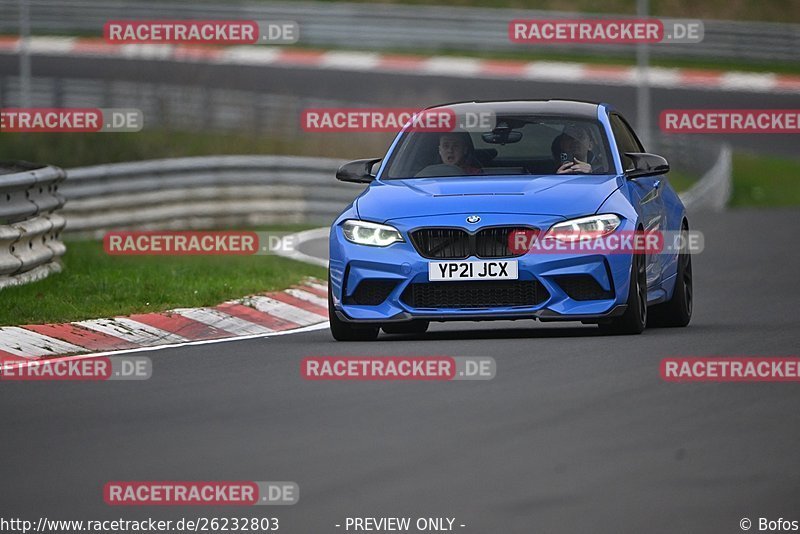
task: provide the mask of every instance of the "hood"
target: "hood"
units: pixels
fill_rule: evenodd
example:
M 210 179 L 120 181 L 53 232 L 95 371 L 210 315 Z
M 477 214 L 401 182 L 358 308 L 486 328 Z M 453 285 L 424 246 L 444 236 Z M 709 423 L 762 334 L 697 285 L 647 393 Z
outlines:
M 608 196 L 622 185 L 621 177 L 610 175 L 555 176 L 498 176 L 430 178 L 378 181 L 372 183 L 356 201 L 356 208 L 361 219 L 381 222 L 401 218 L 467 213 L 510 213 L 551 215 L 569 218 L 594 213 Z

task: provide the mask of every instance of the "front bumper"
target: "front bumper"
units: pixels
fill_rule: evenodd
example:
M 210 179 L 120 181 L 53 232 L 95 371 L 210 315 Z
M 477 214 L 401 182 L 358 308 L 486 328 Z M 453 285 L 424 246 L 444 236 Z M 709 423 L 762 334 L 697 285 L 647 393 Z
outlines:
M 336 225 L 331 229 L 330 244 L 330 281 L 334 310 L 339 319 L 346 322 L 371 323 L 404 322 L 419 319 L 433 321 L 535 319 L 546 321 L 570 321 L 599 322 L 625 313 L 632 256 L 628 254 L 614 254 L 602 255 L 594 253 L 546 254 L 529 253 L 512 259 L 518 261 L 519 281 L 538 281 L 546 291 L 546 296 L 534 305 L 511 306 L 416 308 L 409 304 L 407 289 L 412 284 L 428 284 L 428 264 L 431 260 L 422 257 L 415 249 L 408 236 L 409 231 L 422 226 L 451 226 L 455 220 L 463 221 L 465 217 L 459 215 L 436 219 L 434 224 L 429 218 L 423 225 L 397 220 L 390 223 L 401 231 L 407 241 L 384 247 L 373 247 L 354 244 L 344 238 L 340 226 Z M 380 303 L 355 304 L 352 297 L 361 282 L 383 280 L 392 288 Z M 551 216 L 526 216 L 521 221 L 520 216 L 483 216 L 483 226 L 524 224 L 546 229 L 560 218 Z M 585 299 L 566 289 L 565 277 L 577 277 L 593 280 L 598 289 L 602 289 L 602 298 Z M 442 282 L 443 286 L 457 282 Z M 624 223 L 619 230 L 626 230 Z
M 575 314 L 560 314 L 547 309 L 541 309 L 534 312 L 521 312 L 517 314 L 490 311 L 486 312 L 478 310 L 473 313 L 467 313 L 455 315 L 451 314 L 423 313 L 412 314 L 408 312 L 402 312 L 392 317 L 384 319 L 355 319 L 348 316 L 342 311 L 337 309 L 334 312 L 339 320 L 345 322 L 364 324 L 403 323 L 415 320 L 444 321 L 481 321 L 504 320 L 537 319 L 544 322 L 553 321 L 569 321 L 598 322 L 622 315 L 628 309 L 626 304 L 616 305 L 606 313 L 581 315 Z

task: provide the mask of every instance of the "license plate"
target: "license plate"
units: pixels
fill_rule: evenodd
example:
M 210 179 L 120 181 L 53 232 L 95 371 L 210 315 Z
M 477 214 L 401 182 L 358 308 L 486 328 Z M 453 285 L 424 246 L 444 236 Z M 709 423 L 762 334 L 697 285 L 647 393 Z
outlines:
M 507 261 L 474 261 L 452 262 L 429 262 L 429 281 L 483 280 L 489 279 L 496 280 L 518 280 L 518 263 L 515 259 Z

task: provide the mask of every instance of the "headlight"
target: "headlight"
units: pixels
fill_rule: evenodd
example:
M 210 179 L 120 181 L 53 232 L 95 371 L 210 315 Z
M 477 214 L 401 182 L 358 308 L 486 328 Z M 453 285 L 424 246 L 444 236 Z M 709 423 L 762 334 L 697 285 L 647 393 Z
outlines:
M 347 240 L 358 244 L 383 247 L 390 245 L 396 242 L 404 242 L 403 237 L 397 229 L 391 226 L 364 221 L 356 220 L 348 220 L 343 223 L 343 233 Z
M 553 225 L 548 232 L 546 237 L 552 237 L 564 241 L 572 241 L 599 238 L 614 232 L 621 223 L 619 217 L 613 214 L 602 214 L 585 217 L 570 220 Z

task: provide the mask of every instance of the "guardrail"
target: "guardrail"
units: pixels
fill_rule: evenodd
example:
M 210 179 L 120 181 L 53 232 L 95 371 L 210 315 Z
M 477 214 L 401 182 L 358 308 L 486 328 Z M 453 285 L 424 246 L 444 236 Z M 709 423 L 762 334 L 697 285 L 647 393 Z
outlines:
M 534 49 L 509 42 L 507 35 L 508 21 L 521 18 L 575 18 L 575 13 L 535 10 L 478 8 L 447 6 L 398 5 L 307 2 L 218 3 L 185 0 L 168 2 L 140 0 L 123 0 L 111 3 L 82 0 L 30 0 L 32 29 L 36 33 L 74 33 L 99 35 L 108 19 L 251 19 L 268 21 L 293 20 L 300 24 L 300 43 L 305 45 L 379 49 L 471 50 L 508 52 L 514 50 L 529 51 Z M 795 61 L 800 44 L 800 24 L 705 20 L 705 38 L 700 44 L 661 44 L 650 46 L 651 54 L 656 57 L 685 57 L 715 59 Z M 634 47 L 622 45 L 559 44 L 537 47 L 535 51 L 577 52 L 595 55 L 632 56 Z M 0 33 L 17 33 L 17 2 L 3 8 L 8 14 L 0 19 Z M 629 15 L 607 15 L 608 18 L 635 17 Z
M 701 210 L 720 211 L 724 210 L 727 205 L 732 193 L 732 151 L 730 146 L 726 144 L 721 146 L 719 154 L 713 166 L 704 174 L 703 178 L 696 183 L 687 191 L 680 196 L 688 211 L 697 211 Z
M 175 229 L 179 228 L 248 227 L 273 223 L 330 222 L 364 187 L 336 182 L 334 173 L 343 160 L 282 156 L 211 156 L 104 165 L 70 169 L 62 191 L 69 201 L 63 213 L 67 221 L 66 231 L 100 236 L 108 228 L 148 228 Z
M 0 289 L 41 279 L 61 269 L 59 259 L 65 252 L 65 247 L 59 238 L 65 225 L 65 219 L 55 212 L 64 205 L 64 198 L 58 191 L 59 184 L 65 177 L 64 171 L 56 167 L 16 162 L 12 163 L 0 163 Z

